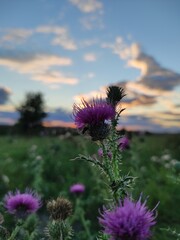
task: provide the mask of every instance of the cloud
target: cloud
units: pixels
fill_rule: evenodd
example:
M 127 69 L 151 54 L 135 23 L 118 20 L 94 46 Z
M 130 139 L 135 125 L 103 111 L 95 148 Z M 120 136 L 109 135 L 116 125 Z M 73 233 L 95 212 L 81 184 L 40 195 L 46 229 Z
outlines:
M 18 112 L 12 111 L 0 111 L 0 125 L 12 125 L 16 123 L 19 117 L 19 116 Z
M 73 121 L 72 117 L 72 113 L 67 111 L 62 108 L 59 108 L 55 109 L 51 111 L 49 111 L 47 117 L 43 120 L 48 121 L 58 121 L 71 122 Z
M 85 61 L 92 62 L 97 60 L 97 58 L 96 54 L 92 53 L 89 53 L 85 54 L 83 58 L 84 58 Z
M 81 41 L 79 45 L 79 47 L 89 47 L 94 45 L 98 43 L 99 42 L 98 39 L 94 38 L 90 39 L 86 39 Z
M 82 25 L 86 30 L 99 29 L 103 29 L 104 27 L 103 18 L 102 20 L 102 15 L 89 15 L 82 17 L 80 20 L 80 22 Z
M 146 54 L 147 53 L 140 52 L 140 53 L 136 58 L 131 60 L 128 62 L 129 66 L 140 69 L 141 71 L 141 76 L 139 80 L 139 83 L 144 85 L 152 89 L 157 89 L 165 91 L 169 91 L 173 90 L 176 86 L 180 85 L 180 74 L 170 70 L 163 67 L 152 57 Z
M 74 85 L 78 83 L 78 79 L 76 78 L 66 76 L 62 73 L 58 71 L 47 71 L 45 72 L 40 74 L 36 74 L 33 78 L 35 80 L 42 81 L 44 83 L 51 84 L 49 83 L 54 83 L 65 84 Z
M 104 7 L 103 6 L 102 3 L 100 1 L 96 0 L 69 0 L 72 4 L 76 6 L 79 10 L 85 13 L 97 12 L 95 11 L 100 10 Z
M 122 103 L 124 107 L 128 107 L 141 106 L 146 106 L 154 104 L 157 102 L 156 98 L 151 96 L 148 96 L 144 94 L 134 94 L 135 96 L 131 98 L 129 97 L 122 100 Z
M 6 51 L 0 51 L 0 66 L 4 66 L 21 74 L 29 74 L 33 80 L 37 80 L 47 84 L 48 83 L 70 84 L 70 85 L 78 83 L 78 79 L 72 77 L 66 76 L 61 72 L 52 70 L 51 68 L 55 66 L 68 66 L 72 64 L 72 60 L 70 58 L 57 56 L 58 55 L 31 53 L 24 52 Z
M 180 85 L 180 74 L 166 68 L 165 68 L 158 63 L 155 58 L 154 58 L 143 51 L 142 50 L 138 43 L 132 43 L 131 45 L 127 45 L 124 40 L 120 37 L 117 37 L 114 44 L 105 43 L 101 45 L 104 48 L 111 48 L 114 54 L 116 54 L 122 59 L 126 61 L 128 66 L 131 67 L 139 69 L 141 74 L 137 81 L 133 83 L 133 86 L 140 89 L 144 88 L 145 90 L 150 92 L 150 90 L 158 92 L 169 91 L 173 90 L 176 86 Z
M 48 26 L 41 26 L 36 29 L 37 34 L 38 33 L 45 34 L 54 34 L 55 36 L 52 41 L 52 45 L 57 45 L 62 47 L 67 50 L 76 50 L 77 48 L 77 46 L 72 38 L 70 37 L 68 29 L 66 27 L 62 27 L 56 26 L 46 25 Z
M 155 104 L 157 101 L 156 96 L 150 96 L 143 93 L 143 94 L 128 90 L 127 86 L 127 82 L 119 82 L 114 84 L 112 84 L 123 88 L 126 94 L 126 96 L 121 100 L 123 107 L 130 107 L 141 106 L 150 105 L 148 106 Z M 74 100 L 78 102 L 83 98 L 89 101 L 93 98 L 98 97 L 106 98 L 106 90 L 108 86 L 104 86 L 99 89 L 100 90 L 93 91 L 83 94 L 81 94 L 74 96 Z
M 0 86 L 0 105 L 2 105 L 6 103 L 9 99 L 9 96 L 11 93 L 10 89 L 3 87 Z
M 147 116 L 137 115 L 122 116 L 124 115 L 122 114 L 119 124 L 119 129 L 123 128 L 131 130 L 148 131 L 156 133 L 173 132 L 175 133 L 180 132 L 180 130 L 179 125 L 175 125 L 171 123 L 172 124 L 168 126 L 164 123 L 166 122 L 162 122 L 162 119 L 157 120 L 157 118 Z
M 70 35 L 67 27 L 63 27 L 55 25 L 45 25 L 32 29 L 23 29 L 17 28 L 11 29 L 7 29 L 3 31 L 4 35 L 3 34 L 0 40 L 0 43 L 20 44 L 21 44 L 27 40 L 30 36 L 37 34 L 53 34 L 52 41 L 51 39 L 51 44 L 54 45 L 60 46 L 65 49 L 68 50 L 76 50 L 77 48 L 77 46 L 75 42 Z
M 29 37 L 33 34 L 33 30 L 27 29 L 23 29 L 15 28 L 13 29 L 9 29 L 5 30 L 5 34 L 1 37 L 0 42 L 0 43 L 9 42 L 13 42 L 17 44 L 21 44 L 23 42 Z
M 94 78 L 95 77 L 95 73 L 91 72 L 89 72 L 86 77 L 90 79 Z

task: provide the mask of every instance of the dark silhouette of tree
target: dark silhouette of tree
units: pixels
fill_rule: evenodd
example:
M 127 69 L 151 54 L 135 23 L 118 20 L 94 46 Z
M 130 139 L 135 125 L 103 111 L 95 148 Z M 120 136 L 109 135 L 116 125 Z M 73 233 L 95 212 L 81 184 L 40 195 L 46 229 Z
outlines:
M 45 110 L 45 106 L 43 96 L 42 94 L 38 92 L 39 93 L 28 92 L 25 97 L 25 101 L 16 109 L 19 113 L 20 115 L 17 125 L 21 131 L 21 132 L 25 134 L 29 134 L 34 133 L 42 129 L 42 121 L 47 115 L 44 110 Z

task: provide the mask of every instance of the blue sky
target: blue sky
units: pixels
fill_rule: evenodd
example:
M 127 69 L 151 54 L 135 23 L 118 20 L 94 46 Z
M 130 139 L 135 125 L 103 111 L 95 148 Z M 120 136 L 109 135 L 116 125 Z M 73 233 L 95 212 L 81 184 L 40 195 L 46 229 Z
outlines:
M 73 103 L 79 101 L 82 96 L 88 99 L 98 96 L 104 96 L 105 88 L 110 85 L 115 84 L 124 87 L 127 95 L 122 105 L 126 107 L 119 126 L 135 129 L 155 131 L 180 132 L 179 122 L 180 118 L 180 70 L 180 30 L 179 26 L 180 18 L 179 14 L 180 6 L 180 0 L 151 0 L 125 0 L 34 0 L 30 1 L 24 0 L 0 1 L 0 123 L 7 123 L 12 124 L 18 119 L 14 109 L 23 99 L 27 91 L 41 91 L 44 95 L 49 116 L 46 120 L 47 124 L 61 124 L 72 121 L 70 115 Z

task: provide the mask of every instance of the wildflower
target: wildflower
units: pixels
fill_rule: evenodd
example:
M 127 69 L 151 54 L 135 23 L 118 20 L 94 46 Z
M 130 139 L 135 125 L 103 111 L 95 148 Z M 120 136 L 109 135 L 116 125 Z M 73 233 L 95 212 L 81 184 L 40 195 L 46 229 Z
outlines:
M 53 220 L 59 220 L 61 221 L 67 219 L 67 217 L 69 217 L 72 213 L 72 205 L 70 201 L 64 198 L 60 197 L 59 197 L 55 200 L 49 201 L 47 204 L 47 209 L 50 214 L 50 216 L 51 216 Z
M 28 189 L 23 193 L 19 193 L 21 192 L 18 190 L 14 193 L 13 192 L 9 192 L 5 195 L 4 200 L 4 206 L 10 214 L 14 214 L 18 217 L 20 218 L 24 217 L 29 214 L 36 212 L 41 206 L 42 205 L 40 197 L 34 192 Z
M 98 152 L 99 157 L 103 157 L 103 151 L 101 147 L 100 149 L 99 147 Z M 109 150 L 107 154 L 110 159 L 112 158 L 112 152 L 110 151 Z
M 132 200 L 127 197 L 123 200 L 125 201 L 120 202 L 120 205 L 111 210 L 104 209 L 104 211 L 99 219 L 100 224 L 104 227 L 104 232 L 109 235 L 111 240 L 115 240 L 119 239 L 126 240 L 145 240 L 149 238 L 151 234 L 150 229 L 156 223 L 155 221 L 154 210 L 148 210 L 146 206 L 146 201 L 142 203 L 141 200 L 141 196 L 137 202 L 133 202 Z
M 82 133 L 84 133 L 88 130 L 88 134 L 92 137 L 92 140 L 101 140 L 105 138 L 108 135 L 109 131 L 109 125 L 107 124 L 107 120 L 112 120 L 115 116 L 115 110 L 112 105 L 108 104 L 108 103 L 101 99 L 95 99 L 94 98 L 92 102 L 86 102 L 83 98 L 82 102 L 82 106 L 79 106 L 75 104 L 73 108 L 73 113 L 76 125 L 79 130 L 82 130 Z
M 120 150 L 122 151 L 129 148 L 130 146 L 129 139 L 125 136 L 121 138 L 118 140 L 118 145 Z
M 83 184 L 79 183 L 75 184 L 70 187 L 70 192 L 72 193 L 79 194 L 84 192 L 85 190 L 85 186 Z
M 107 102 L 111 104 L 115 107 L 125 95 L 124 90 L 123 88 L 116 86 L 109 86 L 107 89 Z
M 101 147 L 100 149 L 99 147 L 98 152 L 99 157 L 103 157 L 103 151 Z

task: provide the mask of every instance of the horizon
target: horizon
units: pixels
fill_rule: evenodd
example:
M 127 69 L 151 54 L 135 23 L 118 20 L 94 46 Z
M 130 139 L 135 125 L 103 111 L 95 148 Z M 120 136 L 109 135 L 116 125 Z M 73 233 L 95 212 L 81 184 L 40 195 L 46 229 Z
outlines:
M 2 2 L 0 9 L 0 125 L 13 125 L 19 117 L 15 109 L 24 99 L 26 92 L 41 92 L 45 99 L 46 109 L 48 116 L 45 120 L 46 125 L 70 126 L 74 123 L 71 116 L 73 103 L 79 103 L 81 98 L 89 100 L 100 96 L 104 98 L 107 86 L 116 85 L 124 88 L 126 95 L 122 102 L 122 108 L 126 108 L 119 123 L 120 128 L 161 133 L 180 133 L 180 63 L 179 59 L 180 53 L 180 29 L 178 23 L 180 19 L 179 12 L 180 2 L 176 0 L 172 2 L 167 0 L 153 1 L 138 0 L 134 2 L 128 0 L 124 2 L 116 0 L 112 2 L 105 0 L 51 0 L 36 0 L 28 1 L 19 0 L 10 3 Z

